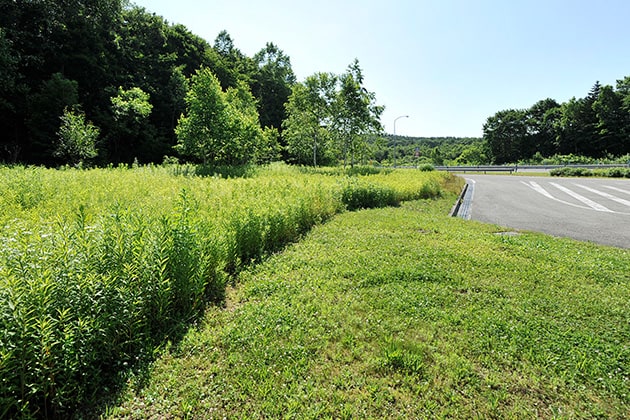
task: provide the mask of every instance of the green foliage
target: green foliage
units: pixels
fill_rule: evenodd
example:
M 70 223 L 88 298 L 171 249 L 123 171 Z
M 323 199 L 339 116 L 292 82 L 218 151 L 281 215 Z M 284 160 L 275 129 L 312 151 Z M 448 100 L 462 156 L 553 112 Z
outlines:
M 327 165 L 335 161 L 336 150 L 330 128 L 333 116 L 333 106 L 336 96 L 337 76 L 329 73 L 317 73 L 306 78 L 305 82 L 294 84 L 286 106 L 287 117 L 283 123 L 283 136 L 287 144 L 287 152 L 293 161 L 300 164 Z
M 342 189 L 341 200 L 346 206 L 348 210 L 355 210 L 365 208 L 377 208 L 398 205 L 396 191 L 392 188 L 372 183 L 352 177 L 346 180 Z
M 341 151 L 344 167 L 349 162 L 351 166 L 355 165 L 355 160 L 365 155 L 366 151 L 366 136 L 370 134 L 379 133 L 383 130 L 380 121 L 380 116 L 384 110 L 383 106 L 376 105 L 375 93 L 367 91 L 364 86 L 364 78 L 357 59 L 348 66 L 347 72 L 339 77 L 339 89 L 334 107 L 335 111 L 333 115 L 333 127 L 337 137 L 338 146 Z
M 55 152 L 55 156 L 59 157 L 67 163 L 74 165 L 80 164 L 97 156 L 97 152 L 96 145 L 100 130 L 90 122 L 86 122 L 84 113 L 66 109 L 61 117 L 61 125 L 58 132 L 58 143 Z
M 202 67 L 209 68 L 218 76 L 223 90 L 230 88 L 242 89 L 242 83 L 255 92 L 255 107 L 259 107 L 263 120 L 256 125 L 280 130 L 284 112 L 283 106 L 294 80 L 289 57 L 270 42 L 253 60 L 238 50 L 227 32 L 220 33 L 214 47 L 182 25 L 171 25 L 162 17 L 122 0 L 53 2 L 48 0 L 36 0 L 25 2 L 4 2 L 0 16 L 0 129 L 4 133 L 0 145 L 0 161 L 51 164 L 58 163 L 52 158 L 59 117 L 65 107 L 79 105 L 89 119 L 101 128 L 103 141 L 98 163 L 160 162 L 164 155 L 170 154 L 177 140 L 175 133 L 176 121 L 185 109 L 186 79 Z M 262 160 L 270 160 L 268 154 L 263 155 Z M 275 137 L 267 135 L 268 142 Z
M 353 166 L 359 158 L 363 163 L 372 152 L 369 148 L 368 137 L 382 131 L 380 116 L 385 108 L 375 104 L 375 93 L 365 90 L 362 71 L 356 59 L 341 76 L 325 73 L 317 73 L 311 76 L 303 83 L 294 85 L 286 107 L 288 116 L 283 125 L 289 153 L 293 160 L 301 164 L 326 164 L 335 158 Z
M 29 112 L 27 123 L 31 139 L 30 152 L 36 159 L 36 163 L 50 163 L 54 154 L 54 144 L 51 140 L 60 129 L 60 117 L 65 116 L 65 110 L 75 106 L 78 102 L 78 82 L 66 79 L 61 73 L 55 73 L 49 79 L 42 83 L 41 89 L 37 93 L 31 94 L 28 101 Z
M 143 142 L 147 142 L 154 133 L 153 127 L 148 123 L 148 119 L 153 109 L 153 106 L 150 101 L 150 95 L 138 87 L 133 87 L 129 89 L 125 89 L 118 87 L 118 94 L 110 99 L 114 123 L 110 129 L 109 137 L 110 139 L 110 158 L 113 162 L 120 163 L 120 162 L 131 163 L 138 155 L 142 153 L 141 149 Z
M 210 308 L 202 323 L 155 363 L 148 381 L 138 377 L 121 404 L 110 408 L 110 418 L 184 417 L 199 418 L 565 418 L 624 418 L 628 412 L 630 357 L 627 307 L 630 296 L 628 251 L 524 232 L 512 236 L 502 235 L 504 228 L 447 217 L 457 189 L 453 188 L 445 200 L 408 202 L 398 207 L 348 212 L 313 230 L 305 239 L 242 273 L 230 295 L 228 309 Z
M 238 82 L 236 87 L 230 87 L 223 93 L 218 78 L 208 69 L 201 69 L 192 77 L 190 90 L 186 96 L 187 114 L 180 118 L 176 131 L 178 138 L 177 150 L 182 154 L 196 158 L 205 164 L 220 165 L 239 165 L 272 159 L 277 149 L 277 137 L 272 129 L 262 130 L 259 125 L 258 116 L 254 99 L 244 83 Z
M 481 144 L 476 144 L 468 147 L 464 149 L 461 153 L 455 160 L 455 164 L 464 166 L 469 165 L 482 165 L 487 163 L 488 159 L 485 153 L 484 148 Z
M 296 78 L 291 67 L 290 58 L 273 43 L 267 43 L 263 49 L 254 55 L 253 59 L 257 63 L 259 70 L 255 76 L 252 86 L 252 93 L 257 99 L 257 105 L 260 118 L 260 125 L 263 127 L 275 128 L 279 130 L 282 128 L 282 123 L 286 117 L 285 105 L 291 93 L 291 86 L 296 83 Z
M 541 100 L 528 109 L 500 111 L 488 118 L 484 126 L 484 139 L 487 141 L 489 156 L 494 163 L 512 163 L 522 160 L 530 160 L 537 155 L 549 156 L 556 154 L 566 155 L 571 154 L 595 158 L 602 158 L 609 155 L 616 156 L 627 154 L 630 146 L 630 120 L 627 79 L 617 81 L 617 89 L 610 86 L 603 86 L 596 82 L 585 98 L 572 98 L 561 105 L 552 99 Z
M 0 167 L 0 306 L 0 413 L 5 417 L 67 418 L 83 407 L 93 407 L 112 394 L 133 366 L 148 362 L 167 341 L 176 341 L 210 304 L 223 304 L 228 277 L 301 237 L 314 226 L 345 210 L 342 194 L 345 175 L 306 174 L 282 165 L 246 169 L 247 178 L 200 177 L 185 169 L 147 167 L 57 171 L 40 168 Z M 397 174 L 393 172 L 373 174 L 357 180 L 355 194 L 362 194 L 366 187 L 372 195 L 364 200 L 399 200 L 427 184 L 427 192 L 445 181 L 444 174 Z
M 617 178 L 624 178 L 622 177 L 630 178 L 630 168 L 625 167 L 596 169 L 580 168 L 570 167 L 554 168 L 550 172 L 550 176 L 573 177 L 588 177 L 593 176 Z
M 497 112 L 494 116 L 489 117 L 483 128 L 484 133 L 484 137 L 492 154 L 493 162 L 497 164 L 502 164 L 517 161 L 521 156 L 521 147 L 527 140 L 526 112 L 522 110 L 515 110 L 514 109 Z
M 457 138 L 453 137 L 437 138 L 429 138 L 385 135 L 382 141 L 374 144 L 374 155 L 376 160 L 382 164 L 393 165 L 393 152 L 396 151 L 397 166 L 407 167 L 428 164 L 439 166 L 446 165 L 453 165 L 466 161 L 478 161 L 482 164 L 489 164 L 486 152 L 486 143 L 480 138 Z
M 180 154 L 195 157 L 206 163 L 225 163 L 227 156 L 221 149 L 229 140 L 227 136 L 228 125 L 227 104 L 219 82 L 215 75 L 208 69 L 201 69 L 192 78 L 189 91 L 186 96 L 187 115 L 183 115 L 179 120 L 176 130 L 178 141 L 176 149 Z
M 117 121 L 131 120 L 137 123 L 140 123 L 150 115 L 153 107 L 150 101 L 150 95 L 145 92 L 141 89 L 136 87 L 126 90 L 119 86 L 118 91 L 118 95 L 111 98 L 112 109 L 114 118 Z
M 592 170 L 586 168 L 576 167 L 565 167 L 563 168 L 556 168 L 551 170 L 550 173 L 551 176 L 563 176 L 567 177 L 572 176 L 592 176 L 593 174 Z

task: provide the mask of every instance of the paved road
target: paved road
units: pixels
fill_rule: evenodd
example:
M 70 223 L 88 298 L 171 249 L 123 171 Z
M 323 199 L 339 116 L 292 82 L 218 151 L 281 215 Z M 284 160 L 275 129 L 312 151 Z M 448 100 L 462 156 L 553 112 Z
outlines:
M 517 229 L 536 231 L 558 236 L 626 248 L 630 248 L 630 179 L 612 179 L 537 177 L 498 175 L 469 175 L 464 175 L 472 191 L 466 196 L 470 201 L 465 207 L 466 214 L 460 216 Z

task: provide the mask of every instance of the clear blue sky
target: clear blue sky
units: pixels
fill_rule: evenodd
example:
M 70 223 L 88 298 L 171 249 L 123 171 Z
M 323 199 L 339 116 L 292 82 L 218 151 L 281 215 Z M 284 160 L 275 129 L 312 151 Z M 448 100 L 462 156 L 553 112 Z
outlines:
M 512 108 L 528 108 L 537 101 L 549 97 L 563 103 L 573 97 L 584 97 L 596 81 L 615 86 L 616 80 L 630 75 L 630 0 L 321 0 L 317 1 L 285 0 L 131 0 L 136 4 L 167 19 L 171 23 L 180 23 L 212 43 L 220 31 L 226 29 L 242 53 L 252 56 L 271 41 L 290 56 L 293 69 L 299 81 L 316 72 L 342 73 L 355 57 L 364 71 L 366 88 L 376 93 L 377 102 L 387 107 L 381 120 L 387 132 L 393 132 L 393 121 L 397 116 L 410 115 L 396 122 L 396 134 L 412 136 L 481 136 L 484 122 L 497 111 Z

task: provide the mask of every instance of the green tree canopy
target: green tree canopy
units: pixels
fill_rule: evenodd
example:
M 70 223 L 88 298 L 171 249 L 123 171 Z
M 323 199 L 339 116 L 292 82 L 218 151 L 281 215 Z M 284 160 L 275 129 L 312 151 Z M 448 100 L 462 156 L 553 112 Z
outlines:
M 254 56 L 254 60 L 258 67 L 258 72 L 255 74 L 252 86 L 252 92 L 257 100 L 260 122 L 262 127 L 273 127 L 278 129 L 282 129 L 282 122 L 286 117 L 286 113 L 285 106 L 291 93 L 291 87 L 296 81 L 291 65 L 290 59 L 285 53 L 272 43 L 267 43 L 265 47 Z
M 254 98 L 244 82 L 237 82 L 237 85 L 223 92 L 218 78 L 207 68 L 202 68 L 192 78 L 189 91 L 186 96 L 187 112 L 180 118 L 176 131 L 178 138 L 177 150 L 184 155 L 194 158 L 204 163 L 219 165 L 232 165 L 250 163 L 268 155 L 270 149 L 275 149 L 275 145 L 271 144 L 275 139 L 271 132 L 264 133 L 260 126 Z
M 519 161 L 521 145 L 526 141 L 527 131 L 526 119 L 528 113 L 524 110 L 516 110 L 512 109 L 498 112 L 493 116 L 488 118 L 483 127 L 483 131 L 484 137 L 491 152 L 494 163 L 500 164 Z
M 344 165 L 350 160 L 350 164 L 354 165 L 355 159 L 366 151 L 366 144 L 367 135 L 382 131 L 382 126 L 380 122 L 380 116 L 384 110 L 383 106 L 376 105 L 374 93 L 367 90 L 364 86 L 364 78 L 358 60 L 355 59 L 348 67 L 346 72 L 340 76 L 340 86 L 333 116 L 334 127 L 337 132 Z
M 82 112 L 66 109 L 60 118 L 61 124 L 58 133 L 58 142 L 56 146 L 55 155 L 63 160 L 67 163 L 74 165 L 82 165 L 85 161 L 93 158 L 97 156 L 96 142 L 100 132 L 100 130 L 90 122 L 85 120 L 85 116 Z
M 286 107 L 288 116 L 284 123 L 284 134 L 291 157 L 301 163 L 311 162 L 315 165 L 328 157 L 333 152 L 338 152 L 341 160 L 346 164 L 354 165 L 356 158 L 365 155 L 371 142 L 367 141 L 371 135 L 382 132 L 380 120 L 384 107 L 375 104 L 375 94 L 364 87 L 364 78 L 357 59 L 355 60 L 342 75 L 338 76 L 328 73 L 318 73 L 295 85 Z
M 151 135 L 154 133 L 153 128 L 148 122 L 148 118 L 152 111 L 153 107 L 150 101 L 150 95 L 138 87 L 133 87 L 129 89 L 125 89 L 118 87 L 118 94 L 110 99 L 112 112 L 114 121 L 110 134 L 112 146 L 110 150 L 112 154 L 110 157 L 115 163 L 122 162 L 130 163 L 138 158 L 143 142 L 150 140 Z
M 287 149 L 292 160 L 301 164 L 331 164 L 334 160 L 335 146 L 332 142 L 330 131 L 332 127 L 333 105 L 337 97 L 337 89 L 338 77 L 331 73 L 317 73 L 306 78 L 304 82 L 293 85 L 291 94 L 286 105 L 287 117 L 283 123 L 283 135 L 287 144 Z

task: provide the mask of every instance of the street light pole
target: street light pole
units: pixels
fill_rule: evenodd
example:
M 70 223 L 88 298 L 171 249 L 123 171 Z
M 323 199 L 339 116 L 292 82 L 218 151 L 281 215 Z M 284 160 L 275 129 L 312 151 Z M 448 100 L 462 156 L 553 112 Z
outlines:
M 394 157 L 394 167 L 396 167 L 396 156 L 397 152 L 396 147 L 396 122 L 398 119 L 405 118 L 409 118 L 409 116 L 407 115 L 403 115 L 394 119 L 393 127 L 394 145 L 394 153 L 393 151 Z

